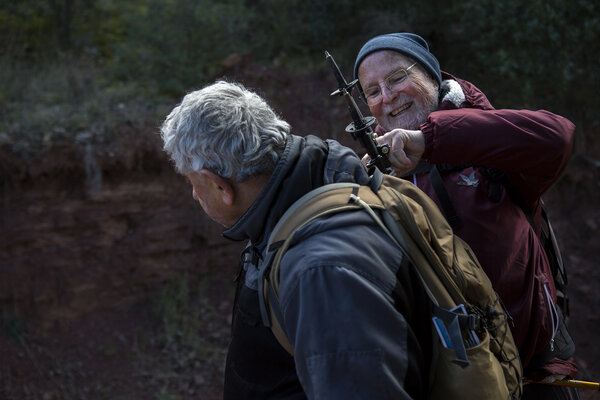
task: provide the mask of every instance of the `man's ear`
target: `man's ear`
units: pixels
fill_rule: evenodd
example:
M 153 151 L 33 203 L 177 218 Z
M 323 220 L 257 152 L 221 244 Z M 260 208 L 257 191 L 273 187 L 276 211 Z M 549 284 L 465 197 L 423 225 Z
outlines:
M 221 197 L 223 203 L 229 206 L 233 205 L 235 198 L 235 191 L 233 186 L 230 180 L 224 178 L 207 169 L 201 169 L 200 174 L 208 180 L 215 187 L 213 187 Z

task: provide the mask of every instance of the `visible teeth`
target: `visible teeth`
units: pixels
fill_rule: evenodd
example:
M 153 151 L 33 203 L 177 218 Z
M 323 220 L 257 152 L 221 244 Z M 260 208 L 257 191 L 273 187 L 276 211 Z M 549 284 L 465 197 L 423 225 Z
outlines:
M 390 114 L 395 117 L 396 116 L 403 111 L 409 108 L 410 107 L 412 103 L 406 103 L 406 104 L 399 108 L 391 112 Z

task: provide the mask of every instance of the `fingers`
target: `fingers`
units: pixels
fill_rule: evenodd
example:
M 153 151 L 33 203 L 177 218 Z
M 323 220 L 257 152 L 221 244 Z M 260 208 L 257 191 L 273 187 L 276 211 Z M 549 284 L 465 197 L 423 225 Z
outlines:
M 388 154 L 389 160 L 397 175 L 401 176 L 415 168 L 419 161 L 424 150 L 424 139 L 421 131 L 412 131 L 400 129 L 395 129 L 384 134 L 376 139 L 379 145 L 387 144 L 391 150 Z M 366 154 L 361 160 L 365 166 L 371 158 Z
M 383 145 L 387 144 L 390 148 L 390 151 L 387 156 L 394 169 L 398 169 L 399 168 L 404 169 L 410 162 L 407 157 L 404 153 L 403 149 L 404 147 L 404 143 L 402 139 L 398 139 L 396 134 L 393 130 L 381 136 L 376 139 L 378 145 Z M 366 166 L 371 159 L 371 157 L 367 154 L 365 154 L 362 159 L 362 163 Z
M 380 138 L 381 139 L 390 146 L 390 161 L 395 169 L 410 169 L 412 163 L 406 151 L 406 146 L 408 138 L 404 130 L 394 130 L 387 133 Z

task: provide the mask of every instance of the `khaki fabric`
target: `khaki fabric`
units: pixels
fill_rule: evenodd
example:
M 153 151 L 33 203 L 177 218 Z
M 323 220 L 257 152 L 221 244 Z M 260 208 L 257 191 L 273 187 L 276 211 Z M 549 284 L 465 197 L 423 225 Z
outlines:
M 274 311 L 279 289 L 279 265 L 297 230 L 319 217 L 332 213 L 363 209 L 370 213 L 412 262 L 421 277 L 423 284 L 433 303 L 448 311 L 460 304 L 464 305 L 469 315 L 473 315 L 480 319 L 483 327 L 477 332 L 480 343 L 472 347 L 465 346 L 469 364 L 464 368 L 454 362 L 455 352 L 443 347 L 434 330 L 434 360 L 430 381 L 432 399 L 519 399 L 522 393 L 522 368 L 517 349 L 508 325 L 505 311 L 489 280 L 469 246 L 452 232 L 451 228 L 433 201 L 412 183 L 385 174 L 376 193 L 369 187 L 348 183 L 327 185 L 311 192 L 299 199 L 283 216 L 271 234 L 269 245 L 275 252 L 268 276 L 264 282 L 264 297 L 270 313 L 273 333 L 285 349 L 293 356 L 293 348 L 279 322 Z M 381 210 L 382 219 L 372 210 Z

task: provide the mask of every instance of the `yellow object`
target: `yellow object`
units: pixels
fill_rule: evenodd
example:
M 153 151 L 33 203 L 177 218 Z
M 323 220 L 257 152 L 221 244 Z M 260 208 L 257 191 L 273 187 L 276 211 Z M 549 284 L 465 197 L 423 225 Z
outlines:
M 594 382 L 575 380 L 560 380 L 549 383 L 538 381 L 526 380 L 526 383 L 530 383 L 550 385 L 559 386 L 565 386 L 578 388 L 585 389 L 595 390 L 600 391 L 600 382 Z

